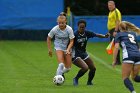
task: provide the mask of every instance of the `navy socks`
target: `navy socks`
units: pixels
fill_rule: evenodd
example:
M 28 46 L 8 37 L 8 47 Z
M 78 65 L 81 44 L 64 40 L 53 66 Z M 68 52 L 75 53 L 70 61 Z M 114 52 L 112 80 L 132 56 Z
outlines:
M 124 81 L 124 84 L 131 92 L 135 90 L 134 89 L 132 82 L 128 79 L 130 78 L 126 78 Z
M 91 82 L 93 79 L 94 78 L 96 69 L 92 70 L 90 70 L 88 76 L 88 82 Z

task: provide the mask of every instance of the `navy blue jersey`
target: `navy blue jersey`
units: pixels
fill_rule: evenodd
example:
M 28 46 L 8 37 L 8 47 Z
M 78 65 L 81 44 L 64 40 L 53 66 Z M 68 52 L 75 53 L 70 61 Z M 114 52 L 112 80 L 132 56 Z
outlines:
M 138 45 L 136 39 L 136 34 L 133 32 L 121 32 L 117 34 L 115 38 L 115 43 L 120 43 L 121 46 L 123 51 L 123 59 L 130 57 L 136 56 L 134 57 L 140 57 L 140 54 Z
M 96 37 L 96 34 L 94 32 L 86 31 L 85 31 L 83 35 L 82 33 L 82 35 L 77 32 L 79 31 L 77 31 L 73 34 L 75 35 L 74 42 L 75 51 L 79 51 L 77 50 L 85 52 L 86 51 L 86 47 L 88 39 L 91 38 Z

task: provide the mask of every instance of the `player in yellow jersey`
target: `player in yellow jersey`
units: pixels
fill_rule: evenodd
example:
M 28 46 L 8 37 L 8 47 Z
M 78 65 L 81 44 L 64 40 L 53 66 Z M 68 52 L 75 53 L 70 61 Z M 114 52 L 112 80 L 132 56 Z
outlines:
M 120 11 L 116 8 L 115 3 L 113 0 L 109 0 L 111 1 L 108 1 L 108 8 L 110 12 L 109 11 L 108 19 L 108 23 L 107 24 L 108 30 L 110 34 L 110 40 L 111 42 L 114 37 L 114 35 L 113 34 L 117 32 L 119 32 L 118 25 L 119 27 L 119 23 L 120 23 L 122 18 L 121 15 Z M 117 57 L 116 64 L 119 64 L 117 65 L 121 64 L 120 59 L 120 51 L 119 49 Z

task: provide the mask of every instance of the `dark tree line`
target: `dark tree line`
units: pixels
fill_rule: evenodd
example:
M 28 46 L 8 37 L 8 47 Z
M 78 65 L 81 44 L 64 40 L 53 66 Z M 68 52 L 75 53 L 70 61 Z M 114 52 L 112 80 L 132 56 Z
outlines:
M 108 10 L 107 5 L 108 0 L 64 0 L 64 9 L 66 13 L 66 7 L 68 6 L 70 7 L 72 12 L 74 13 L 72 14 L 79 15 L 106 15 L 108 14 Z M 116 3 L 116 7 L 120 10 L 123 15 L 140 15 L 140 10 L 139 5 L 140 7 L 140 0 L 114 0 Z

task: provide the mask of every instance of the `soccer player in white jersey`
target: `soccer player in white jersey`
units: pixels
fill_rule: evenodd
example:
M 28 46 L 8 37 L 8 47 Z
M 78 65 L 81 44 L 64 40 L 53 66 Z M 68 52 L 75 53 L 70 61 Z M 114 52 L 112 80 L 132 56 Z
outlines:
M 57 22 L 59 24 L 52 28 L 52 29 L 48 34 L 47 40 L 48 50 L 49 56 L 52 57 L 51 41 L 52 38 L 55 37 L 54 44 L 54 46 L 57 58 L 58 63 L 58 67 L 56 73 L 56 75 L 63 75 L 63 73 L 68 72 L 70 70 L 71 66 L 71 49 L 73 45 L 74 39 L 75 36 L 74 36 L 72 28 L 70 26 L 66 25 L 66 17 L 62 15 L 60 15 L 59 17 L 58 15 Z

